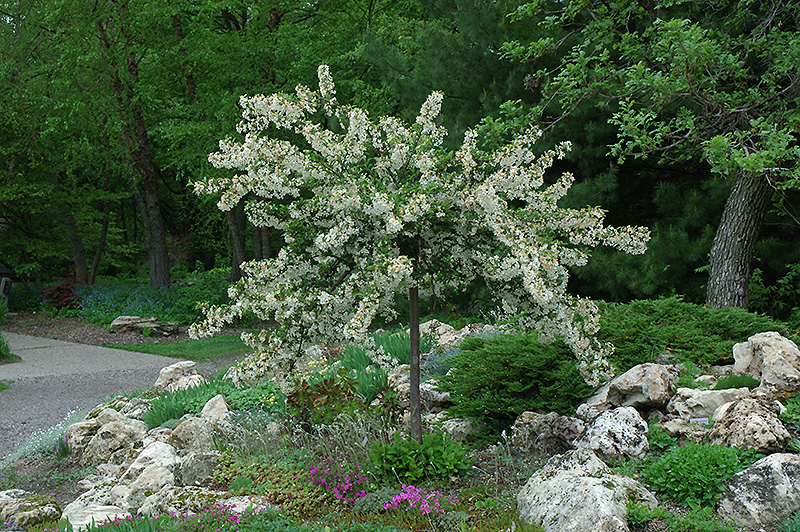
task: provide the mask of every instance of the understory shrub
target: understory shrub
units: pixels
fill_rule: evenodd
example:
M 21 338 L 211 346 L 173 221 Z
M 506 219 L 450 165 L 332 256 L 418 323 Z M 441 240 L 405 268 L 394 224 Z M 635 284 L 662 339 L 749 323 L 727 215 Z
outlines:
M 732 363 L 732 348 L 734 344 L 746 340 L 749 336 L 766 331 L 777 331 L 787 335 L 786 324 L 768 317 L 731 307 L 720 309 L 684 302 L 681 295 L 651 300 L 639 300 L 624 304 L 599 302 L 601 312 L 600 329 L 596 337 L 601 341 L 614 343 L 615 351 L 610 360 L 619 374 L 638 364 L 652 361 L 662 352 L 670 352 L 680 359 L 692 361 L 701 366 Z
M 466 450 L 461 443 L 451 440 L 445 433 L 435 432 L 423 435 L 422 443 L 410 438 L 404 438 L 396 432 L 392 441 L 385 444 L 376 443 L 370 455 L 373 467 L 372 472 L 378 477 L 393 481 L 415 483 L 421 480 L 440 479 L 458 475 L 469 469 L 471 464 L 466 455 Z
M 518 415 L 525 411 L 553 411 L 563 414 L 573 414 L 580 402 L 592 392 L 576 368 L 576 362 L 568 347 L 559 340 L 551 344 L 543 344 L 537 341 L 537 337 L 534 333 L 502 335 L 486 338 L 467 338 L 462 343 L 460 352 L 453 357 L 453 366 L 449 373 L 441 378 L 439 388 L 449 392 L 454 405 L 448 410 L 453 417 L 466 417 L 483 423 L 491 435 L 497 436 L 512 423 Z
M 704 444 L 695 444 L 690 442 L 681 447 L 675 447 L 643 469 L 643 474 L 653 488 L 673 500 L 688 505 L 694 509 L 713 506 L 722 489 L 722 482 L 749 466 L 760 456 L 752 451 L 718 445 Z

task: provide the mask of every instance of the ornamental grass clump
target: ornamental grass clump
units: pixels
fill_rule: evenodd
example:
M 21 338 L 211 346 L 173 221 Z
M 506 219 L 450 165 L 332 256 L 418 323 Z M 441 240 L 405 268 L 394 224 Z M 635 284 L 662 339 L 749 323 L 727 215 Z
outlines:
M 339 103 L 327 65 L 318 67 L 319 91 L 298 85 L 294 95 L 242 96 L 243 119 L 237 127 L 241 139 L 226 138 L 208 159 L 222 174 L 194 183 L 195 192 L 218 196 L 218 207 L 226 212 L 243 204 L 252 224 L 277 228 L 286 242 L 276 257 L 242 264 L 244 278 L 229 289 L 231 304 L 205 307 L 205 319 L 191 328 L 192 335 L 211 335 L 245 314 L 280 325 L 277 329 L 243 336 L 258 354 L 237 368 L 243 378 L 257 379 L 270 371 L 288 376 L 308 345 L 340 347 L 352 342 L 377 350 L 370 340 L 370 325 L 377 317 L 391 321 L 396 315 L 395 297 L 404 290 L 409 299 L 411 338 L 418 338 L 419 296 L 462 288 L 482 278 L 501 302 L 503 316 L 516 316 L 519 329 L 537 329 L 543 342 L 560 336 L 579 361 L 578 370 L 592 385 L 613 374 L 607 360 L 613 346 L 595 340 L 599 320 L 596 303 L 567 291 L 568 269 L 588 262 L 587 248 L 604 244 L 629 253 L 643 253 L 650 233 L 645 228 L 604 226 L 604 212 L 597 206 L 571 210 L 558 205 L 575 180 L 571 174 L 551 175 L 547 170 L 571 148 L 566 142 L 544 151 L 535 146 L 542 133 L 534 127 L 516 132 L 512 139 L 492 151 L 484 151 L 475 130 L 466 131 L 461 147 L 453 153 L 442 148 L 446 129 L 436 124 L 444 95 L 435 91 L 426 99 L 415 122 L 410 125 L 394 117 L 371 118 L 363 109 Z M 419 350 L 410 350 L 412 388 L 419 369 Z M 418 411 L 412 406 L 412 435 L 421 436 Z

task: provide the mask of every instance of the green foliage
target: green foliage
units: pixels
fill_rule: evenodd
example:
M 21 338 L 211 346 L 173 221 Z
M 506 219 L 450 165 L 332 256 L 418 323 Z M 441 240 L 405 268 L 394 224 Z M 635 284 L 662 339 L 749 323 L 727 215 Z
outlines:
M 677 443 L 677 439 L 669 435 L 670 434 L 655 423 L 651 423 L 648 427 L 647 439 L 651 451 L 660 452 L 666 451 L 674 447 Z
M 776 527 L 777 532 L 800 532 L 800 512 L 796 512 L 791 516 L 778 523 Z
M 357 400 L 356 392 L 358 383 L 345 368 L 341 368 L 336 374 L 323 377 L 312 383 L 302 378 L 296 385 L 294 390 L 286 396 L 286 403 L 287 413 L 296 420 L 308 431 L 313 424 L 329 424 L 342 414 L 351 414 L 364 408 L 363 404 Z
M 379 477 L 390 480 L 398 480 L 404 483 L 415 483 L 421 480 L 441 479 L 458 475 L 469 469 L 470 463 L 466 456 L 466 451 L 463 445 L 452 440 L 444 433 L 434 432 L 423 435 L 422 444 L 415 440 L 403 437 L 396 433 L 392 442 L 384 444 L 376 444 L 370 454 L 374 473 Z
M 151 428 L 158 427 L 168 421 L 179 418 L 186 414 L 198 414 L 209 400 L 220 393 L 224 398 L 230 410 L 256 410 L 265 412 L 269 414 L 282 414 L 285 410 L 285 400 L 277 385 L 271 382 L 264 382 L 245 388 L 237 388 L 230 380 L 217 377 L 207 378 L 204 383 L 184 389 L 161 394 L 150 401 L 151 408 L 144 414 L 143 419 Z
M 784 412 L 780 414 L 781 421 L 789 427 L 796 431 L 800 431 L 800 398 L 796 397 L 788 398 L 784 405 L 786 408 Z
M 721 520 L 714 516 L 713 509 L 709 507 L 690 509 L 685 517 L 677 516 L 672 513 L 661 508 L 650 509 L 643 505 L 636 504 L 629 500 L 628 505 L 628 525 L 641 526 L 655 519 L 663 521 L 667 525 L 669 532 L 732 532 L 736 530 L 734 523 Z
M 8 311 L 8 303 L 5 297 L 0 296 L 0 325 L 4 324 L 6 320 L 6 315 Z
M 760 381 L 749 375 L 729 375 L 719 379 L 714 387 L 715 390 L 732 389 L 747 387 L 752 390 L 760 385 Z
M 41 309 L 43 304 L 43 296 L 41 292 L 37 290 L 34 286 L 22 283 L 13 283 L 11 289 L 8 299 L 8 309 L 13 312 L 26 311 L 37 311 Z
M 763 316 L 732 307 L 720 309 L 684 302 L 680 295 L 652 300 L 639 300 L 624 304 L 601 304 L 601 319 L 598 340 L 612 342 L 616 348 L 612 360 L 618 373 L 624 371 L 637 364 L 652 361 L 661 353 L 668 352 L 685 361 L 691 361 L 701 366 L 725 363 L 732 363 L 732 346 L 757 333 L 772 330 L 787 333 L 785 324 Z
M 653 489 L 678 502 L 686 504 L 695 509 L 707 506 L 712 506 L 722 490 L 721 483 L 753 463 L 759 457 L 756 453 L 718 445 L 690 443 L 683 446 L 673 448 L 664 455 L 653 462 L 644 469 L 643 474 Z
M 697 388 L 700 384 L 695 380 L 701 373 L 700 368 L 693 362 L 688 360 L 683 362 L 678 378 L 677 387 L 682 388 Z
M 765 280 L 764 272 L 759 268 L 755 268 L 751 276 L 749 285 L 750 309 L 759 312 L 785 320 L 793 330 L 800 330 L 800 275 L 800 262 L 786 265 L 786 273 L 774 280 L 770 281 Z
M 448 410 L 454 416 L 464 416 L 484 423 L 491 434 L 498 435 L 511 424 L 518 415 L 525 411 L 554 411 L 564 414 L 572 414 L 579 403 L 593 391 L 586 385 L 576 368 L 576 363 L 568 348 L 560 340 L 550 344 L 538 343 L 535 334 L 512 334 L 485 338 L 467 338 L 461 345 L 461 351 L 453 357 L 453 366 L 448 375 L 442 377 L 439 388 L 450 392 L 454 406 Z

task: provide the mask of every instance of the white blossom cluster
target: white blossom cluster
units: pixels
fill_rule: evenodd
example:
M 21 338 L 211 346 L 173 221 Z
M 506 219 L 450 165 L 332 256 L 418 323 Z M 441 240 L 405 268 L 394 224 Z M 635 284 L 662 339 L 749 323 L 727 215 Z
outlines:
M 224 140 L 208 160 L 216 167 L 238 172 L 195 183 L 196 192 L 219 196 L 219 208 L 229 209 L 246 199 L 246 211 L 253 224 L 281 229 L 286 244 L 275 258 L 243 264 L 244 279 L 230 289 L 231 305 L 205 309 L 206 320 L 192 328 L 192 335 L 209 335 L 245 312 L 281 325 L 277 330 L 248 336 L 245 340 L 260 352 L 242 372 L 289 371 L 308 345 L 337 346 L 346 341 L 367 342 L 369 326 L 377 316 L 392 317 L 394 300 L 400 291 L 414 285 L 424 294 L 464 285 L 482 276 L 502 299 L 504 314 L 519 318 L 519 327 L 537 329 L 542 340 L 562 336 L 578 358 L 583 378 L 594 385 L 611 373 L 607 358 L 613 346 L 597 343 L 598 314 L 594 302 L 567 293 L 568 268 L 587 263 L 586 246 L 608 245 L 629 253 L 643 253 L 650 233 L 644 228 L 603 226 L 604 213 L 599 208 L 565 209 L 556 205 L 572 185 L 573 177 L 567 173 L 547 185 L 544 172 L 570 149 L 567 142 L 537 157 L 533 150 L 541 132 L 532 128 L 492 154 L 479 150 L 475 131 L 468 131 L 455 155 L 441 148 L 445 130 L 436 124 L 443 94 L 431 93 L 412 126 L 390 116 L 372 120 L 364 110 L 339 104 L 328 68 L 320 66 L 318 92 L 299 85 L 294 95 L 242 97 L 243 119 L 238 128 L 244 141 Z

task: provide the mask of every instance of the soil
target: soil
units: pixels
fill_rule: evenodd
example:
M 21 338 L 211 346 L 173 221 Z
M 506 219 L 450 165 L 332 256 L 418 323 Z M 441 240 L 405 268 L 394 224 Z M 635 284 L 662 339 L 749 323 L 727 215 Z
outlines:
M 90 323 L 77 318 L 54 317 L 50 312 L 22 312 L 8 314 L 2 330 L 9 332 L 93 345 L 112 344 L 129 344 L 155 342 L 170 342 L 189 339 L 187 327 L 180 327 L 177 333 L 166 337 L 147 337 L 136 331 L 117 333 L 110 333 L 105 326 Z

